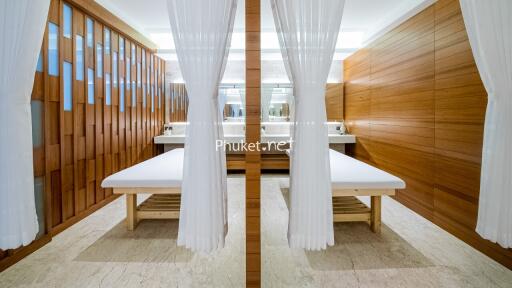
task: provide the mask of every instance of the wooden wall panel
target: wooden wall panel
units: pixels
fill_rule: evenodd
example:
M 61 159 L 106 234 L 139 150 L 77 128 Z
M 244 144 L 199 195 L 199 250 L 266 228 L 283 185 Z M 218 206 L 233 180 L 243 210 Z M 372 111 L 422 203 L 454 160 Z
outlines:
M 185 84 L 177 83 L 173 83 L 170 85 L 171 97 L 171 110 L 170 116 L 171 122 L 186 122 L 187 118 L 188 104 L 188 97 L 186 89 Z
M 0 251 L 0 271 L 22 258 L 18 255 L 26 255 L 50 240 L 55 235 L 116 198 L 110 189 L 101 189 L 101 183 L 104 178 L 119 170 L 154 156 L 158 151 L 153 143 L 153 137 L 162 133 L 164 108 L 160 99 L 163 93 L 165 62 L 153 54 L 153 50 L 130 38 L 133 34 L 131 30 L 126 34 L 118 30 L 122 26 L 117 23 L 115 27 L 104 25 L 112 20 L 101 19 L 101 14 L 92 15 L 82 5 L 74 6 L 78 1 L 51 0 L 48 21 L 59 27 L 58 44 L 58 55 L 59 75 L 53 76 L 49 74 L 48 54 L 49 42 L 48 28 L 45 34 L 41 55 L 44 71 L 35 73 L 32 101 L 42 103 L 41 123 L 44 137 L 42 146 L 34 147 L 34 167 L 35 177 L 44 177 L 45 231 L 40 232 L 41 238 L 28 246 L 8 251 Z M 147 101 L 146 106 L 142 109 L 142 85 L 136 87 L 136 104 L 131 101 L 131 88 L 125 80 L 125 112 L 120 111 L 120 98 L 119 79 L 126 79 L 126 61 L 131 58 L 131 47 L 133 43 L 137 56 L 132 60 L 130 80 L 137 80 L 136 63 L 141 63 L 142 50 L 146 51 L 147 60 L 141 70 L 151 75 L 155 101 Z M 107 105 L 105 75 L 108 72 L 113 78 L 113 69 L 112 52 L 120 52 L 119 41 L 120 36 L 125 40 L 125 57 L 118 57 L 118 87 L 111 86 L 112 103 Z M 72 64 L 72 107 L 69 112 L 64 110 L 64 89 L 63 64 L 64 60 Z M 83 59 L 84 63 L 83 80 L 77 80 L 78 48 L 76 40 L 78 35 L 83 37 Z M 72 8 L 71 38 L 64 37 L 63 27 L 64 23 L 63 6 L 69 4 Z M 89 47 L 87 41 L 88 26 L 87 19 L 93 19 L 93 47 Z M 111 52 L 108 56 L 105 51 L 105 28 L 111 31 Z M 94 102 L 89 104 L 89 80 L 94 83 Z M 102 74 L 97 74 L 99 56 L 103 59 Z M 94 69 L 94 80 L 88 78 L 87 68 Z M 147 125 L 143 125 L 141 116 L 144 109 L 147 121 Z M 97 54 L 96 45 L 103 46 L 102 55 Z M 150 99 L 149 88 L 146 96 Z
M 343 120 L 343 83 L 337 83 L 335 84 L 327 84 L 325 96 L 327 117 L 327 121 L 339 121 Z
M 512 268 L 512 252 L 479 237 L 475 231 L 477 217 L 483 128 L 487 97 L 472 55 L 458 0 L 439 0 L 434 4 L 350 57 L 345 62 L 344 76 L 345 82 L 345 118 L 349 131 L 358 137 L 358 143 L 349 150 L 356 157 L 398 175 L 407 182 L 407 189 L 398 192 L 396 199 L 441 227 L 510 268 Z

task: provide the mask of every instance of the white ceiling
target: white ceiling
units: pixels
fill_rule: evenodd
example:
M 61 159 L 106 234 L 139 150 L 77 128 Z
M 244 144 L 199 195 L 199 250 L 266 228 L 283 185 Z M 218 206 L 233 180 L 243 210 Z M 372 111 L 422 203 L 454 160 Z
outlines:
M 386 32 L 431 4 L 437 0 L 346 0 L 345 8 L 333 66 L 329 80 L 331 82 L 341 82 L 341 61 L 376 37 Z M 170 62 L 171 68 L 167 77 L 173 81 L 182 81 L 177 62 L 168 18 L 166 0 L 94 0 L 106 8 L 150 39 L 159 47 L 159 55 Z M 263 0 L 261 9 L 262 17 L 262 81 L 269 83 L 278 83 L 287 82 L 287 78 L 279 51 L 279 45 L 275 31 L 271 8 L 269 0 Z M 230 57 L 223 82 L 236 83 L 244 82 L 243 72 L 245 65 L 243 49 L 245 44 L 244 33 L 245 24 L 244 17 L 245 4 L 244 0 L 239 0 Z

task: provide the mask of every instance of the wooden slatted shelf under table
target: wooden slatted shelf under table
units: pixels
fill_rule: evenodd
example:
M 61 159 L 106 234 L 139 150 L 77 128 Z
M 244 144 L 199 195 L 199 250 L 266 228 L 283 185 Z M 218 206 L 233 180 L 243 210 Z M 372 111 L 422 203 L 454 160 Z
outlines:
M 333 222 L 368 222 L 372 231 L 379 234 L 381 227 L 381 201 L 382 196 L 386 195 L 390 196 L 395 195 L 395 189 L 333 189 L 333 196 L 332 200 L 333 208 Z M 370 207 L 369 207 L 358 199 L 356 196 L 371 196 Z
M 114 188 L 114 194 L 126 194 L 127 213 L 127 217 L 126 221 L 128 230 L 133 231 L 140 220 L 149 219 L 179 219 L 181 198 L 181 188 Z M 141 194 L 144 193 L 153 194 L 139 205 L 137 205 L 137 194 Z

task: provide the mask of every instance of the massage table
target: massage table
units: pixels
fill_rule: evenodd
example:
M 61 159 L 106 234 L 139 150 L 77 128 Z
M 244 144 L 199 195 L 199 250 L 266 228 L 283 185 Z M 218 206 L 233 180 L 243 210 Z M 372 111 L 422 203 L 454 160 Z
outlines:
M 385 195 L 391 196 L 395 194 L 396 189 L 405 189 L 405 182 L 399 178 L 384 171 L 341 153 L 334 150 L 330 149 L 330 159 L 333 205 L 333 222 L 356 222 L 361 221 L 369 223 L 372 231 L 376 233 L 380 233 L 381 221 L 381 198 Z M 370 196 L 370 207 L 367 206 L 358 199 L 357 196 Z M 288 156 L 291 153 L 287 151 Z
M 127 207 L 127 224 L 128 230 L 134 230 L 137 225 L 139 220 L 146 219 L 179 219 L 180 200 L 183 166 L 184 148 L 177 148 L 123 170 L 107 177 L 102 183 L 102 188 L 112 188 L 114 194 L 125 194 Z M 153 194 L 138 206 L 137 205 L 137 194 Z

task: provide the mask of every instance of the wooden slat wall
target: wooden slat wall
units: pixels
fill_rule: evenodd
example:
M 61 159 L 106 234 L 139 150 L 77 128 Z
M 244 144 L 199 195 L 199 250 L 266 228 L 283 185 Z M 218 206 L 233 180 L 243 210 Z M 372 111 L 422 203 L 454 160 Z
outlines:
M 260 0 L 246 0 L 245 6 L 246 48 L 246 143 L 255 143 L 260 141 L 261 75 L 260 14 Z M 261 287 L 261 252 L 260 219 L 260 194 L 261 158 L 260 151 L 248 151 L 245 156 L 246 182 L 246 287 Z
M 34 167 L 35 177 L 44 177 L 46 228 L 41 239 L 45 239 L 45 243 L 55 235 L 116 198 L 110 189 L 101 189 L 101 182 L 106 176 L 153 156 L 158 153 L 153 141 L 154 136 L 161 134 L 163 126 L 163 101 L 165 62 L 153 54 L 151 50 L 116 29 L 104 25 L 97 15 L 87 15 L 88 11 L 73 6 L 72 39 L 63 36 L 63 3 L 73 4 L 60 0 L 52 0 L 48 20 L 59 26 L 59 76 L 49 76 L 48 71 L 48 31 L 46 31 L 42 50 L 43 72 L 36 72 L 32 100 L 44 103 L 42 124 L 44 136 L 44 146 L 34 148 Z M 118 57 L 118 77 L 126 78 L 126 61 L 130 58 L 130 80 L 137 81 L 137 63 L 141 63 L 142 51 L 146 51 L 146 66 L 141 69 L 142 82 L 140 86 L 136 85 L 136 104 L 131 102 L 132 94 L 125 79 L 125 112 L 120 112 L 120 101 L 119 79 L 117 89 L 111 84 L 112 105 L 107 105 L 105 99 L 105 73 L 110 73 L 112 78 L 112 56 L 114 51 L 119 53 L 119 37 L 125 40 L 125 57 Z M 73 64 L 73 99 L 71 111 L 64 111 L 63 72 L 63 60 Z M 103 78 L 96 76 L 97 62 L 96 43 L 104 45 L 104 28 L 111 29 L 111 53 L 107 56 L 103 48 Z M 0 251 L 0 271 L 23 257 L 10 257 L 20 250 L 31 251 L 42 245 L 42 241 L 37 241 L 33 244 L 11 251 Z M 82 36 L 84 41 L 84 81 L 76 80 L 76 35 Z M 88 81 L 87 68 L 93 68 L 95 76 L 94 83 L 95 95 L 94 104 L 88 104 Z M 94 20 L 94 48 L 89 48 L 87 44 L 87 29 L 86 20 L 89 17 Z M 144 96 L 142 86 L 147 84 L 154 88 L 154 101 L 151 100 L 151 89 L 147 89 Z M 135 45 L 136 59 L 131 59 L 131 44 Z M 143 96 L 147 99 L 147 105 L 143 108 Z M 149 71 L 150 78 L 146 78 L 146 71 Z M 154 110 L 150 107 L 154 102 Z
M 152 53 L 156 51 L 158 47 L 151 41 L 144 36 L 134 28 L 130 26 L 108 10 L 107 10 L 100 4 L 95 1 L 87 0 L 68 0 L 68 2 L 74 5 L 84 11 L 87 11 L 89 14 L 102 22 L 106 25 L 119 31 L 123 31 L 124 34 L 140 44 L 141 45 L 151 49 Z
M 512 252 L 479 237 L 475 231 L 478 203 L 483 127 L 486 105 L 486 93 L 479 76 L 469 44 L 458 0 L 439 0 L 439 1 L 347 59 L 345 63 L 345 118 L 349 131 L 358 137 L 358 143 L 349 151 L 356 157 L 399 176 L 407 182 L 407 189 L 399 192 L 396 199 L 423 216 L 506 266 L 512 269 Z
M 181 83 L 171 83 L 170 88 L 171 93 L 170 100 L 171 104 L 170 115 L 171 122 L 187 122 L 188 102 L 188 98 L 186 89 L 185 84 Z
M 328 121 L 339 121 L 343 120 L 343 83 L 331 83 L 327 85 L 325 95 L 327 117 Z

